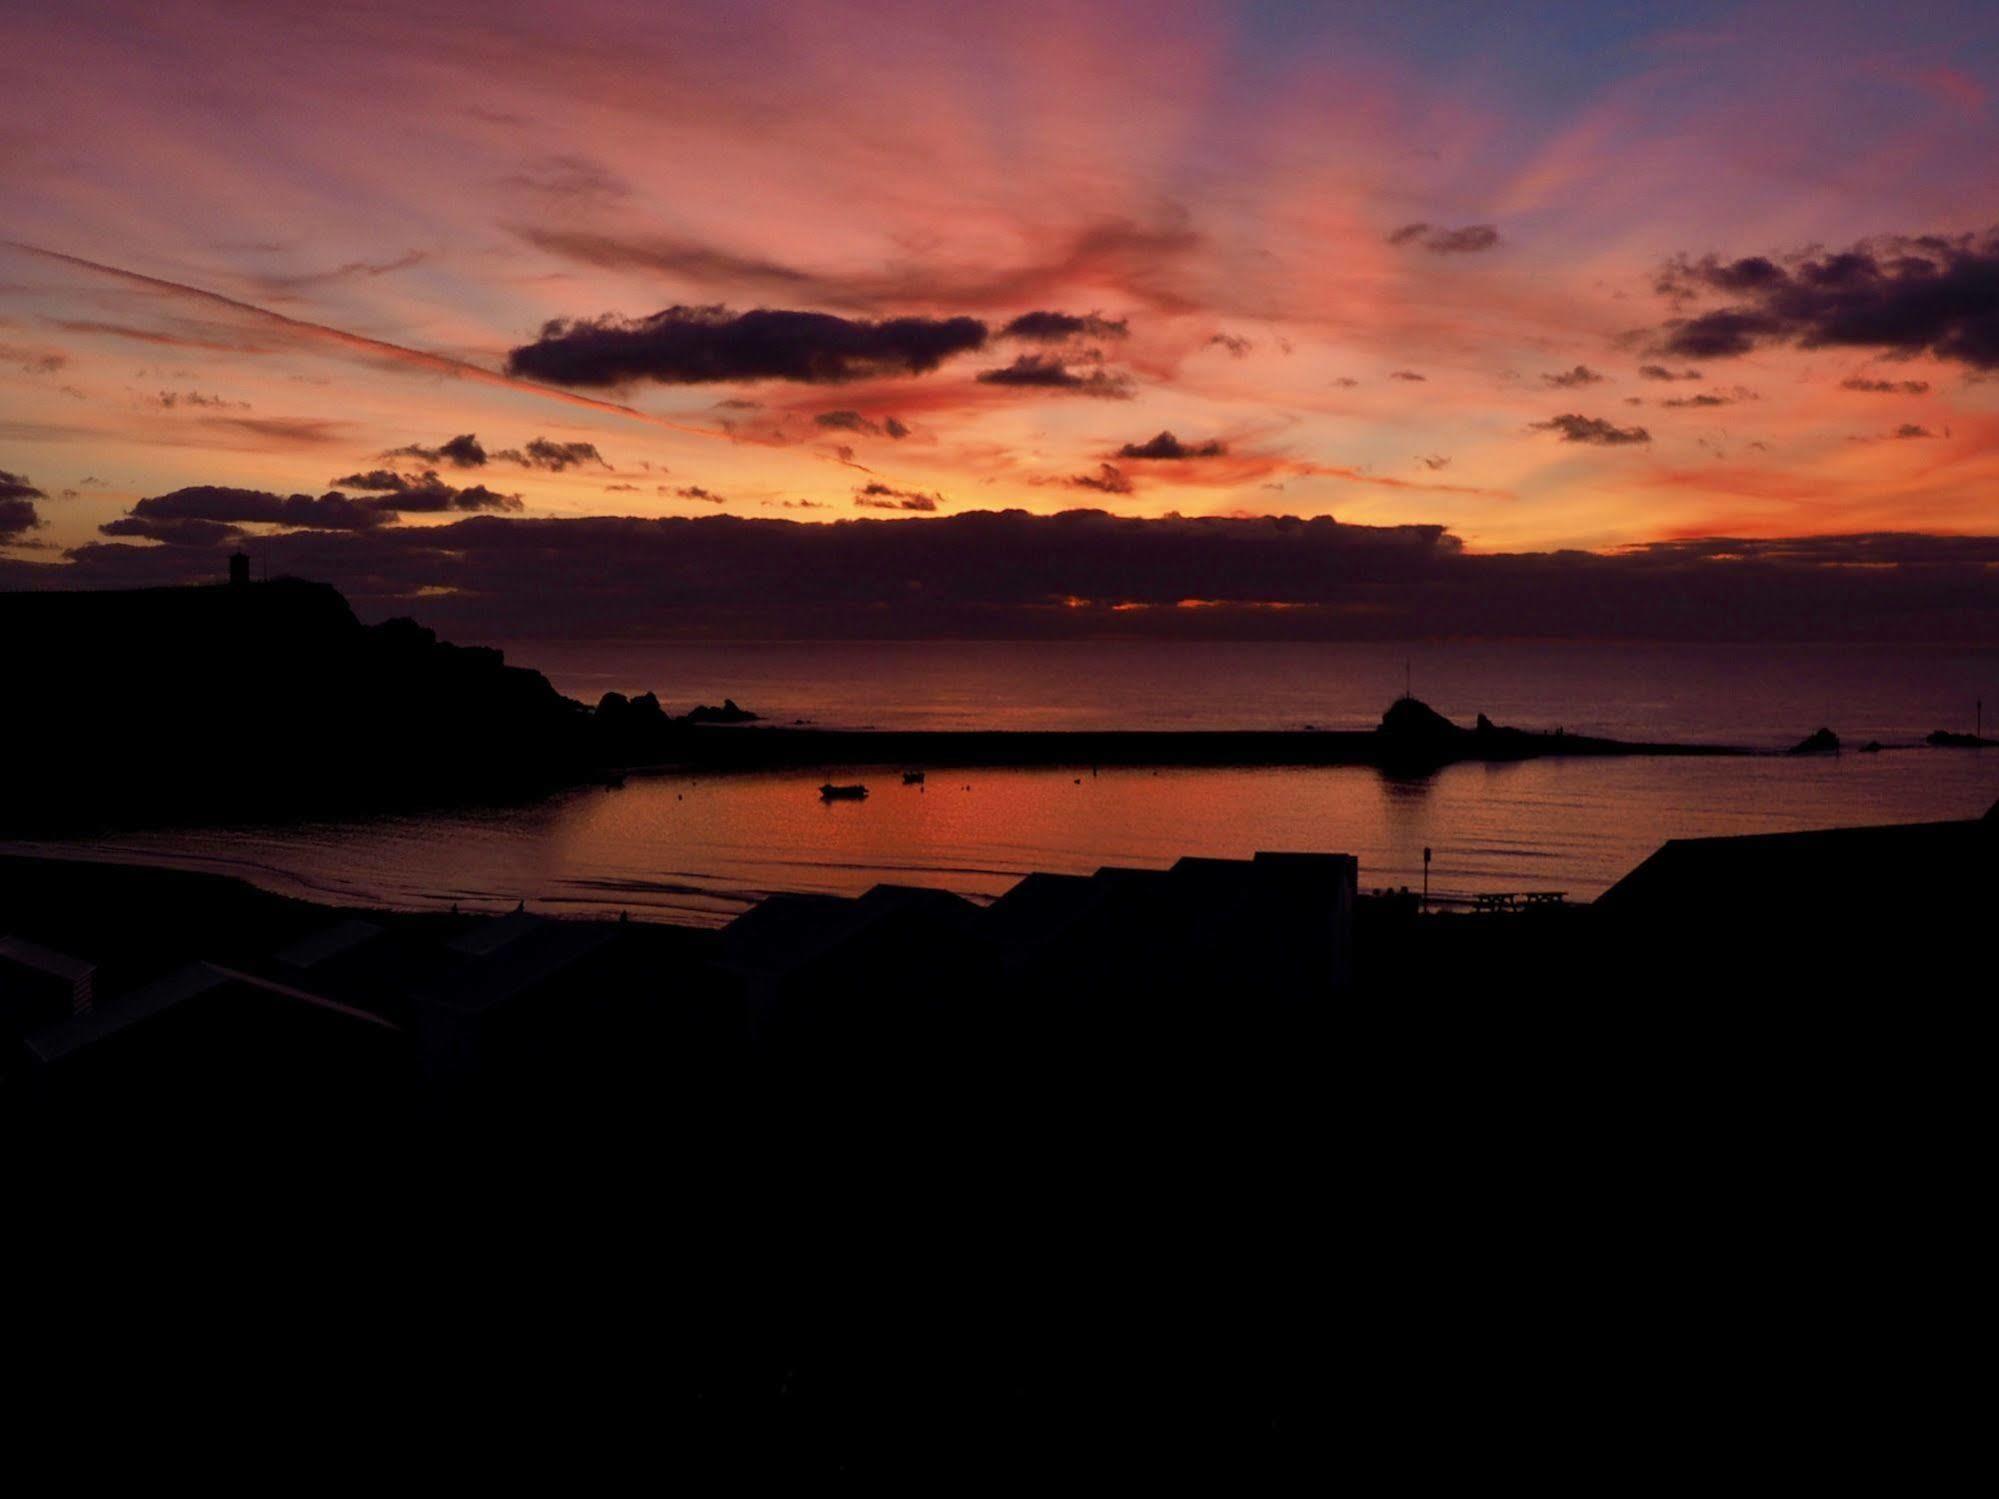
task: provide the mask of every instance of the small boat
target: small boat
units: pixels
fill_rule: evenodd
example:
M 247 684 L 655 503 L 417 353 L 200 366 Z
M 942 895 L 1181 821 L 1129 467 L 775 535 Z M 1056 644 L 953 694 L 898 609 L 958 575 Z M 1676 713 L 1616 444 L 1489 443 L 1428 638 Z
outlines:
M 922 785 L 926 780 L 925 772 L 919 770 L 903 772 L 902 783 L 906 785 Z
M 819 789 L 819 796 L 825 801 L 865 799 L 868 795 L 868 788 L 862 784 L 835 785 L 830 783 L 822 785 Z

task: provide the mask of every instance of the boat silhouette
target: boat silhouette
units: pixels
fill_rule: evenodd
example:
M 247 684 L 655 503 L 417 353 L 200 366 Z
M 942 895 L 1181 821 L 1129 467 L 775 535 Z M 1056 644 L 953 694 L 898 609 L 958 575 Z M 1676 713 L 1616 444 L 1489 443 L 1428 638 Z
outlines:
M 828 783 L 819 787 L 819 796 L 825 801 L 865 799 L 868 795 L 868 788 L 863 784 L 836 785 Z

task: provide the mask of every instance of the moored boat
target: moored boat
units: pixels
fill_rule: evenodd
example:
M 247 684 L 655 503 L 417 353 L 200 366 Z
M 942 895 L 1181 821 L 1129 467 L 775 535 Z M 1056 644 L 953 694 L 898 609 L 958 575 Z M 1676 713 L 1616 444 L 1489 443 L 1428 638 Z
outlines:
M 818 788 L 820 796 L 824 801 L 865 799 L 868 795 L 868 788 L 863 784 L 838 785 L 827 783 Z

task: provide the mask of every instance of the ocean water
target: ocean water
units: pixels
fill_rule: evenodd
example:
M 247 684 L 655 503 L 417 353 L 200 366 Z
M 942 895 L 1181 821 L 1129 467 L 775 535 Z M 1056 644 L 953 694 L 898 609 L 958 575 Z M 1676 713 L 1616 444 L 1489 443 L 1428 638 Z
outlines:
M 838 774 L 870 784 L 867 801 L 823 804 L 815 793 L 826 772 L 633 777 L 622 790 L 573 790 L 524 807 L 282 826 L 158 831 L 68 844 L 13 844 L 10 848 L 222 871 L 303 898 L 402 908 L 513 907 L 718 925 L 773 890 L 857 893 L 881 881 L 938 886 L 986 899 L 1035 869 L 1084 873 L 1106 864 L 1161 866 L 1184 854 L 1244 856 L 1263 848 L 1353 852 L 1364 888 L 1422 884 L 1422 849 L 1432 848 L 1431 891 L 1446 898 L 1493 890 L 1557 890 L 1592 898 L 1668 838 L 1979 815 L 1999 797 L 1999 752 L 1920 748 L 1930 728 L 1971 729 L 1982 696 L 1999 726 L 1999 652 L 1493 645 L 1412 647 L 1128 645 L 515 646 L 509 659 L 540 667 L 574 696 L 657 689 L 671 709 L 730 696 L 776 720 L 850 727 L 1368 727 L 1404 684 L 1462 721 L 1479 711 L 1520 726 L 1780 748 L 1827 722 L 1852 744 L 1879 738 L 1885 751 L 1825 758 L 1643 758 L 1456 765 L 1424 778 L 1391 777 L 1367 767 L 1231 770 L 933 770 L 923 788 L 902 786 L 897 768 L 849 767 Z
M 593 703 L 606 691 L 657 692 L 670 712 L 731 697 L 774 722 L 843 728 L 1204 729 L 1370 728 L 1406 684 L 1430 705 L 1467 724 L 1481 710 L 1500 723 L 1628 738 L 1693 740 L 1777 749 L 1826 723 L 1855 743 L 1917 739 L 1936 727 L 1971 730 L 1981 696 L 1999 726 L 1999 649 L 1962 648 L 1462 643 L 1458 644 L 953 642 L 709 644 L 553 641 L 505 644 L 508 660 L 541 670 L 565 693 Z

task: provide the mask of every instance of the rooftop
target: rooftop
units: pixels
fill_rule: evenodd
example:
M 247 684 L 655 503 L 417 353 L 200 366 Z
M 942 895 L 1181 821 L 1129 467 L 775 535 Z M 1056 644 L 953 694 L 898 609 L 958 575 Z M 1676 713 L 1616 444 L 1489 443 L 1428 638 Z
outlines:
M 97 966 L 90 961 L 62 953 L 20 937 L 0 937 L 0 958 L 72 982 L 79 982 L 92 976 Z

